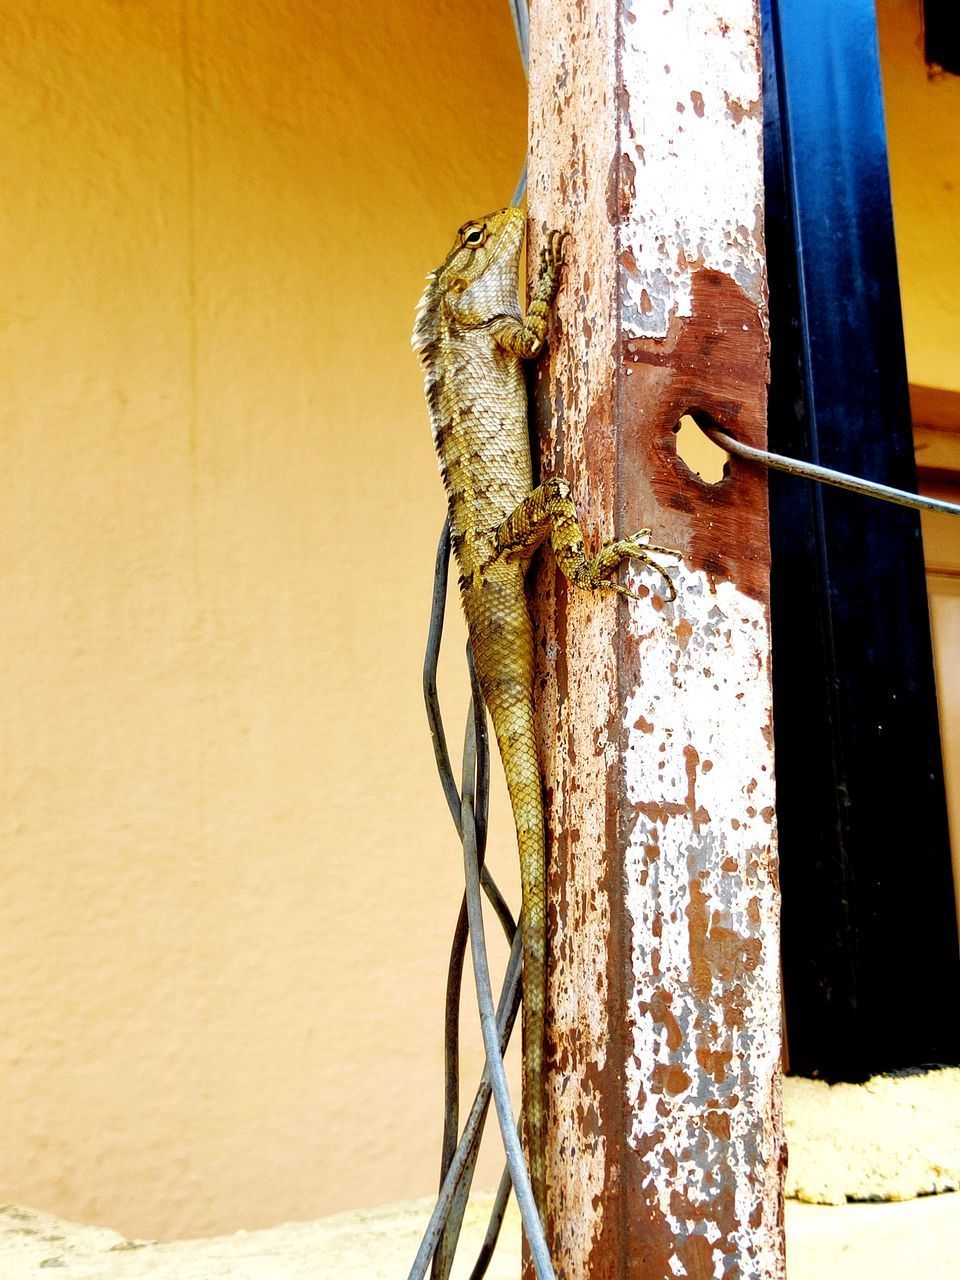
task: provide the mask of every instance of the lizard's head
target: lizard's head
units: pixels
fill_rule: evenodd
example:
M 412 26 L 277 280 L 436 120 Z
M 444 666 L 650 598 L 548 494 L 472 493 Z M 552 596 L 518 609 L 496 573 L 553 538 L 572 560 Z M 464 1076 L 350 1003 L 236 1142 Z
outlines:
M 523 210 L 509 207 L 465 224 L 459 229 L 455 242 L 443 264 L 428 276 L 427 286 L 419 304 L 412 344 L 427 371 L 434 367 L 444 313 L 464 329 L 478 327 L 499 316 L 520 318 L 519 295 L 519 263 L 525 224 Z
M 444 263 L 435 274 L 439 294 L 461 324 L 468 327 L 484 324 L 495 317 L 505 315 L 519 317 L 519 264 L 525 225 L 524 213 L 519 207 L 510 207 L 464 224 L 459 230 L 453 246 Z

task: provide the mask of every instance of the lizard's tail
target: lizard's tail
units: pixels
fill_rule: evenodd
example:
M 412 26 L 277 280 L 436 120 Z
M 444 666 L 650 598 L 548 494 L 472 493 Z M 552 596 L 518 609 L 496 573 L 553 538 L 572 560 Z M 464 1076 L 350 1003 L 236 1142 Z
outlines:
M 534 1197 L 544 1223 L 546 1206 L 545 1133 L 543 1065 L 546 980 L 546 908 L 544 811 L 534 729 L 532 704 L 529 690 L 521 686 L 512 690 L 502 682 L 490 700 L 491 715 L 503 762 L 518 838 L 522 890 L 523 1012 L 522 1029 L 523 1051 L 523 1116 Z

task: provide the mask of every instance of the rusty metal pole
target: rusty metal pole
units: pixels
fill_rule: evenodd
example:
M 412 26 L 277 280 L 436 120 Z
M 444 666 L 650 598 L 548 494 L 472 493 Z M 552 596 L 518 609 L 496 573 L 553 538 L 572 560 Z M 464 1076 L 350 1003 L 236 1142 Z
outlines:
M 549 362 L 540 370 L 536 398 L 543 470 L 568 477 L 593 543 L 652 525 L 656 542 L 683 550 L 676 603 L 667 603 L 655 575 L 629 571 L 625 579 L 644 599 L 639 603 L 568 592 L 547 555 L 539 583 L 539 714 L 548 800 L 550 905 L 549 1230 L 558 1276 L 642 1280 L 782 1277 L 784 1273 L 778 933 L 768 599 L 769 556 L 765 475 L 733 459 L 727 477 L 712 487 L 696 479 L 677 455 L 674 428 L 687 409 L 698 408 L 743 441 L 764 445 L 768 354 L 762 216 L 760 37 L 754 0 L 534 0 L 531 28 L 529 203 L 533 262 L 544 230 L 557 225 L 572 232 Z

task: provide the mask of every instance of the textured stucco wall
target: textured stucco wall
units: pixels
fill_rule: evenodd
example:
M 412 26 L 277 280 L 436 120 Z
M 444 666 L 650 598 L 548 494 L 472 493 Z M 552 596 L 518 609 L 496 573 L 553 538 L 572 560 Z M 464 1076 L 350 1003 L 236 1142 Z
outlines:
M 2 1 L 3 339 L 0 345 L 0 607 L 2 642 L 0 994 L 0 1197 L 150 1237 L 231 1231 L 430 1191 L 439 1141 L 441 1009 L 445 955 L 458 901 L 459 853 L 437 783 L 420 703 L 419 672 L 442 495 L 409 334 L 423 279 L 464 217 L 509 200 L 525 142 L 523 87 L 509 16 L 501 2 L 347 5 L 289 0 Z M 460 668 L 460 624 L 452 610 L 450 671 Z M 504 825 L 502 862 L 514 865 Z

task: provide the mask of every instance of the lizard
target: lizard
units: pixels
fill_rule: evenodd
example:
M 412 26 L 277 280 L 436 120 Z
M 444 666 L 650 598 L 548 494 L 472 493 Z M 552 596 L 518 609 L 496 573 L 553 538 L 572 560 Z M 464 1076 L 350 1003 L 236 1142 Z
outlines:
M 546 1175 L 543 1066 L 546 987 L 546 865 L 544 808 L 533 715 L 533 630 L 524 587 L 525 573 L 538 546 L 549 539 L 560 570 L 575 587 L 637 598 L 613 578 L 621 563 L 633 558 L 660 571 L 672 600 L 674 584 L 654 556 L 678 554 L 650 544 L 650 529 L 605 545 L 588 557 L 569 482 L 556 475 L 533 487 L 523 362 L 537 357 L 546 341 L 552 305 L 559 289 L 565 233 L 548 231 L 525 316 L 520 309 L 519 269 L 526 219 L 521 207 L 509 207 L 462 225 L 443 264 L 430 274 L 418 308 L 412 343 L 423 369 L 426 396 L 441 475 L 446 490 L 452 549 L 459 567 L 461 596 L 478 680 L 501 755 L 517 835 L 521 877 L 523 1126 L 533 1191 L 541 1219 L 546 1220 Z

